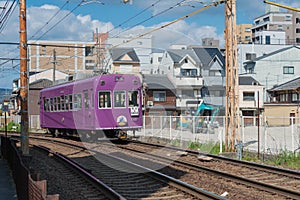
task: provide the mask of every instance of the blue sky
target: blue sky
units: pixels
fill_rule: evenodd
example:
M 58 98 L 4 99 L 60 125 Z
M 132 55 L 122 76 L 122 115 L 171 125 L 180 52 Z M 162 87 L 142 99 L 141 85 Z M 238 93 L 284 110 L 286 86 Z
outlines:
M 203 7 L 204 4 L 210 4 L 213 0 L 146 0 L 133 0 L 133 4 L 122 4 L 121 0 L 83 0 L 69 0 L 67 4 L 66 0 L 27 0 L 27 36 L 28 40 L 68 40 L 91 41 L 93 31 L 105 32 L 112 30 L 109 35 L 114 36 L 120 33 L 123 35 L 135 33 L 143 33 L 156 27 L 181 17 Z M 222 45 L 224 41 L 223 33 L 224 31 L 224 4 L 219 6 L 210 8 L 192 17 L 168 27 L 163 31 L 155 33 L 153 37 L 155 40 L 152 45 L 156 48 L 166 48 L 171 44 L 194 44 L 201 45 L 201 39 L 205 37 L 213 37 L 220 40 Z M 262 0 L 237 0 L 237 23 L 252 23 L 254 18 L 264 14 L 265 5 Z M 7 24 L 0 34 L 0 42 L 19 42 L 19 7 L 17 6 L 9 19 Z M 17 61 L 11 61 L 7 63 L 0 65 L 0 87 L 10 88 L 12 79 L 19 77 Z M 13 57 L 18 56 L 19 51 L 17 46 L 2 46 L 1 57 Z M 278 3 L 283 3 L 290 6 L 296 7 L 300 7 L 299 1 L 285 0 L 277 0 Z M 0 1 L 0 6 L 4 4 L 7 1 Z M 122 32 L 127 28 L 131 31 Z

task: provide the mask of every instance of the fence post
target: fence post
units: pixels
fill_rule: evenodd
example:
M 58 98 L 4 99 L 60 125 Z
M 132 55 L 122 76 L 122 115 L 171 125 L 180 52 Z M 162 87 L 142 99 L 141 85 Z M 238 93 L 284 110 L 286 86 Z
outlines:
M 242 120 L 242 127 L 241 125 L 242 133 L 242 143 L 246 142 L 245 141 L 245 128 L 244 123 L 245 117 L 243 116 L 241 116 L 242 118 L 241 122 Z
M 169 124 L 170 132 L 169 130 L 170 135 L 169 133 L 169 138 L 171 141 L 172 137 L 172 117 L 170 114 L 169 119 Z
M 162 117 L 164 116 L 160 116 L 160 122 L 161 136 L 161 140 L 163 137 L 163 121 L 162 123 L 163 119 Z
M 264 152 L 266 152 L 267 142 L 267 130 L 268 126 L 267 122 L 267 118 L 268 117 L 264 116 L 264 122 L 265 120 L 264 127 Z
M 293 152 L 295 148 L 294 143 L 294 119 L 296 118 L 292 117 L 290 118 L 292 119 L 290 119 L 292 123 L 292 127 L 291 125 L 292 131 L 291 130 L 292 133 L 292 150 Z
M 153 114 L 151 117 L 151 125 L 152 133 L 152 138 L 154 136 L 153 133 L 154 134 L 153 121 Z
M 144 137 L 146 137 L 146 115 L 143 116 L 143 121 L 144 133 Z

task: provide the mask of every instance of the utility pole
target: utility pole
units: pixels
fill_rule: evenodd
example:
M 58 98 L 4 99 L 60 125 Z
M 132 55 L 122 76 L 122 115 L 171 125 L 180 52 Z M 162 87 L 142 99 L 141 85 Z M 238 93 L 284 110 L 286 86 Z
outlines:
M 233 152 L 235 145 L 235 140 L 240 141 L 240 125 L 239 118 L 240 120 L 239 111 L 239 91 L 238 74 L 237 51 L 236 23 L 236 0 L 226 0 L 225 7 L 225 24 L 226 22 L 225 31 L 225 46 L 226 50 L 225 54 L 226 76 L 226 95 L 225 128 L 225 151 L 229 151 Z
M 28 80 L 27 59 L 27 34 L 26 29 L 27 31 L 26 24 L 26 0 L 20 0 L 20 14 L 19 18 L 20 24 L 20 86 L 21 108 L 21 146 L 22 154 L 25 155 L 29 155 L 29 144 L 28 121 L 29 123 L 28 116 Z

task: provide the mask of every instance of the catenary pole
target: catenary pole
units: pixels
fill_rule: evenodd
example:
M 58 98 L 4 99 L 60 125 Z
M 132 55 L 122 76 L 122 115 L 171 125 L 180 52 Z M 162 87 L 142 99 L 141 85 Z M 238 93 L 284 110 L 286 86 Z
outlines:
M 29 137 L 28 128 L 28 80 L 27 59 L 27 42 L 26 21 L 26 0 L 20 0 L 20 14 L 19 18 L 20 24 L 20 88 L 21 110 L 21 146 L 22 154 L 25 155 L 29 155 L 29 140 L 28 135 Z
M 240 132 L 239 111 L 239 89 L 238 76 L 237 53 L 237 49 L 236 26 L 236 0 L 226 0 L 225 7 L 225 45 L 226 51 L 225 51 L 226 85 L 226 102 L 225 108 L 226 106 L 225 115 L 225 151 L 234 151 L 235 145 L 235 141 L 240 142 L 240 135 L 239 130 Z

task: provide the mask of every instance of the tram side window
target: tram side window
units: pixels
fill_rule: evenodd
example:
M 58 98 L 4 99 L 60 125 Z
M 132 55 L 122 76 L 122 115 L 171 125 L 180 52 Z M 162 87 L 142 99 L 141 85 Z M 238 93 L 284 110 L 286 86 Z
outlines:
M 53 104 L 54 106 L 53 111 L 57 111 L 57 98 L 55 96 L 53 99 Z
M 82 98 L 81 94 L 75 94 L 74 97 L 74 109 L 76 110 L 80 110 L 82 107 Z
M 89 109 L 89 96 L 87 91 L 85 92 L 84 93 L 84 101 L 85 109 Z
M 129 91 L 128 94 L 128 101 L 129 107 L 138 106 L 139 104 L 139 98 L 138 91 Z
M 53 110 L 53 98 L 50 98 L 50 102 L 48 102 L 49 104 L 48 103 L 49 107 L 48 105 L 48 111 L 52 112 Z
M 48 111 L 48 109 L 49 99 L 45 99 L 44 97 L 44 111 Z
M 114 94 L 114 107 L 125 107 L 126 105 L 126 95 L 125 91 L 115 91 Z
M 62 111 L 65 110 L 65 103 L 64 96 L 61 96 L 60 99 L 61 109 Z
M 57 97 L 57 111 L 60 111 L 61 110 L 61 106 L 60 101 L 61 103 L 60 97 Z
M 73 110 L 73 96 L 71 95 L 69 95 L 69 109 L 72 110 Z
M 65 95 L 64 99 L 65 97 L 65 109 L 66 111 L 69 110 L 69 96 L 67 95 Z
M 99 108 L 110 108 L 111 106 L 111 96 L 109 91 L 100 91 L 99 94 Z
M 94 108 L 94 94 L 92 89 L 91 92 L 91 107 Z

